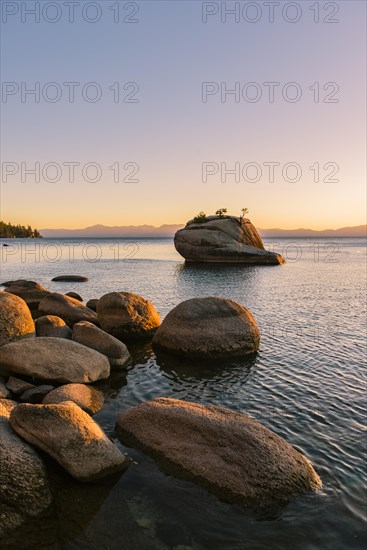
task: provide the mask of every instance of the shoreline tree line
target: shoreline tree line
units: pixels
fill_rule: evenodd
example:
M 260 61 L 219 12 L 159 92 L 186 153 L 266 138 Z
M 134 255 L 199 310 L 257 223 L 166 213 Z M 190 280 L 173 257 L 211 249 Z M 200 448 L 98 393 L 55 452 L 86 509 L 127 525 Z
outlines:
M 0 221 L 0 238 L 42 238 L 42 236 L 36 228 L 34 229 L 30 226 L 25 226 L 18 224 L 19 225 L 14 225 Z

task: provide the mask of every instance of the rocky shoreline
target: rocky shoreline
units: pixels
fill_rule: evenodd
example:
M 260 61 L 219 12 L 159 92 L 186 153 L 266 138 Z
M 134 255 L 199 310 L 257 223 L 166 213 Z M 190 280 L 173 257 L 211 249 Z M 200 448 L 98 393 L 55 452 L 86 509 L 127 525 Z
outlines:
M 131 359 L 129 347 L 138 341 L 151 342 L 156 354 L 161 352 L 194 360 L 222 360 L 256 354 L 260 344 L 260 334 L 255 318 L 244 306 L 225 298 L 194 298 L 177 305 L 161 323 L 159 314 L 151 302 L 131 292 L 111 292 L 84 304 L 80 295 L 52 293 L 34 281 L 19 280 L 3 283 L 6 291 L 0 291 L 0 465 L 0 536 L 11 537 L 11 533 L 50 512 L 55 498 L 53 482 L 48 473 L 50 461 L 58 464 L 76 483 L 97 484 L 113 475 L 123 475 L 131 460 L 91 417 L 103 408 L 104 396 L 99 383 L 110 378 L 111 373 L 123 370 Z M 127 410 L 117 419 L 116 434 L 125 447 L 136 447 L 153 456 L 164 470 L 202 485 L 225 501 L 252 508 L 284 504 L 294 497 L 321 489 L 321 480 L 308 460 L 283 439 L 248 416 L 222 407 L 207 406 L 162 397 Z

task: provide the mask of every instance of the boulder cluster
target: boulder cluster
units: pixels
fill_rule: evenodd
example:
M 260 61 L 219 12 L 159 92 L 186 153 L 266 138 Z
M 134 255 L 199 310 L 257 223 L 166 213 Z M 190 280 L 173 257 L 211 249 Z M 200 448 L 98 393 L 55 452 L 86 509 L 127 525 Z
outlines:
M 5 291 L 0 291 L 0 506 L 0 536 L 47 511 L 53 502 L 52 487 L 47 472 L 47 454 L 78 482 L 94 482 L 128 468 L 129 460 L 116 443 L 107 436 L 92 416 L 103 408 L 104 395 L 97 383 L 108 378 L 112 370 L 124 368 L 130 361 L 129 342 L 150 338 L 157 354 L 162 352 L 195 360 L 199 369 L 201 359 L 224 360 L 256 353 L 260 342 L 260 332 L 253 315 L 243 306 L 227 298 L 207 297 L 188 300 L 176 306 L 160 324 L 160 316 L 150 301 L 130 292 L 111 292 L 84 305 L 81 295 L 73 292 L 62 294 L 51 292 L 34 281 L 18 280 L 4 283 Z M 171 399 L 159 398 L 130 409 L 119 416 L 115 430 L 125 446 L 135 446 L 151 454 L 169 471 L 201 483 L 221 498 L 247 506 L 266 506 L 275 502 L 282 503 L 297 495 L 320 488 L 322 483 L 309 461 L 284 440 L 248 416 L 219 407 L 207 406 Z
M 152 304 L 140 296 L 127 292 L 112 292 L 93 302 L 94 309 L 87 307 L 79 294 L 72 292 L 65 294 L 53 293 L 34 281 L 19 280 L 4 282 L 5 291 L 0 291 L 0 502 L 2 512 L 0 516 L 0 536 L 46 512 L 53 502 L 52 490 L 41 451 L 56 461 L 78 482 L 93 482 L 127 468 L 129 460 L 91 417 L 102 409 L 104 402 L 103 392 L 92 384 L 109 378 L 112 369 L 121 369 L 130 362 L 130 352 L 121 337 L 128 341 L 150 336 L 159 325 L 159 316 Z

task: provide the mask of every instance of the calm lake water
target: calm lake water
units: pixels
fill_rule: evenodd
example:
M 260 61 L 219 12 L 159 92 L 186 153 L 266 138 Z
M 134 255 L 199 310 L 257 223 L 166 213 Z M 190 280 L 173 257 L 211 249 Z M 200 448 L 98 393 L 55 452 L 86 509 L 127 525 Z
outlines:
M 59 516 L 43 526 L 45 548 L 81 549 L 166 550 L 187 547 L 197 550 L 288 549 L 361 549 L 366 547 L 366 324 L 366 241 L 362 239 L 319 239 L 265 240 L 266 248 L 282 253 L 287 260 L 284 266 L 246 268 L 235 266 L 185 266 L 169 239 L 155 240 L 67 240 L 44 239 L 39 241 L 8 240 L 10 247 L 2 247 L 1 280 L 24 278 L 35 280 L 56 292 L 78 291 L 86 301 L 114 290 L 133 291 L 151 300 L 163 317 L 180 301 L 199 296 L 224 296 L 242 303 L 254 314 L 262 333 L 260 350 L 255 359 L 202 368 L 178 362 L 158 363 L 149 343 L 132 349 L 133 361 L 124 372 L 114 375 L 103 387 L 106 397 L 105 408 L 94 417 L 104 429 L 135 462 L 119 479 L 98 486 L 78 485 L 64 476 L 57 505 Z M 297 499 L 271 517 L 263 517 L 222 502 L 199 486 L 164 474 L 149 457 L 132 449 L 126 449 L 117 441 L 113 426 L 119 412 L 141 402 L 159 396 L 221 405 L 250 414 L 307 455 L 324 481 L 322 493 Z M 51 278 L 61 274 L 82 274 L 89 277 L 89 283 L 51 283 Z

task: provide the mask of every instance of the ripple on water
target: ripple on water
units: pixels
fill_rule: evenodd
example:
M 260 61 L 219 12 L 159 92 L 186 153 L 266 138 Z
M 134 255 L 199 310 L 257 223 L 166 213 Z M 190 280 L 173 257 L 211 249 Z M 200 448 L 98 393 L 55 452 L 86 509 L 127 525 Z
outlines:
M 181 544 L 200 550 L 261 550 L 270 546 L 274 549 L 328 550 L 361 549 L 366 547 L 365 528 L 366 373 L 365 362 L 365 282 L 364 277 L 365 243 L 360 240 L 339 239 L 337 262 L 314 261 L 314 240 L 297 240 L 302 252 L 301 260 L 278 267 L 244 269 L 237 266 L 185 266 L 175 254 L 170 241 L 141 242 L 135 259 L 119 262 L 107 259 L 92 265 L 78 258 L 73 264 L 72 272 L 89 276 L 89 282 L 67 290 L 76 290 L 87 300 L 113 290 L 130 290 L 151 299 L 163 317 L 179 302 L 197 296 L 225 296 L 244 304 L 254 315 L 261 329 L 260 352 L 254 358 L 218 365 L 197 365 L 155 356 L 149 343 L 132 347 L 133 362 L 124 372 L 114 376 L 103 386 L 106 396 L 105 408 L 95 417 L 116 442 L 114 427 L 119 412 L 146 400 L 162 396 L 222 405 L 249 414 L 280 435 L 308 456 L 323 480 L 324 486 L 322 492 L 292 501 L 275 519 L 263 518 L 223 503 L 200 487 L 165 475 L 148 456 L 131 449 L 127 450 L 137 463 L 110 489 L 91 522 L 93 534 L 85 528 L 73 542 L 63 543 L 62 548 L 129 548 L 126 542 L 140 531 L 135 519 L 151 518 L 153 547 L 167 550 Z M 57 274 L 70 272 L 70 264 L 66 261 L 55 265 L 43 263 L 26 266 L 31 278 L 58 292 L 66 292 L 64 283 L 51 283 L 50 279 Z M 3 279 L 24 278 L 24 265 L 12 256 L 2 270 Z M 124 515 L 128 518 L 132 521 L 126 519 L 125 536 L 122 529 Z M 279 239 L 280 252 L 287 243 Z M 112 245 L 107 239 L 103 251 Z M 110 525 L 110 533 L 103 526 Z

